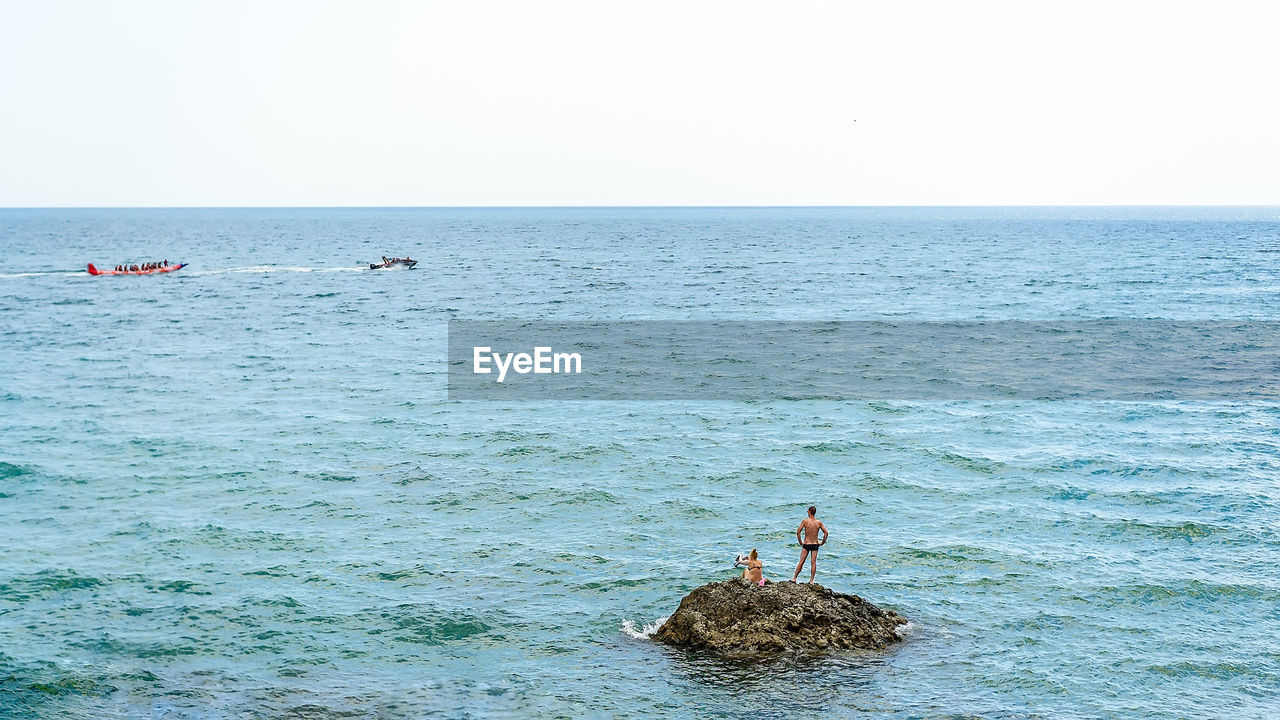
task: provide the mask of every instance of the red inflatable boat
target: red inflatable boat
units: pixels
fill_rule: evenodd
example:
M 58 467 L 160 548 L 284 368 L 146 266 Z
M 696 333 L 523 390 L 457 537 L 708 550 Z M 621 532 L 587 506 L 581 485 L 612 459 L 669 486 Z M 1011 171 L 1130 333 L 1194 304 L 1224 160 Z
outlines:
M 87 269 L 89 274 L 95 276 L 104 275 L 140 275 L 172 272 L 185 267 L 188 263 L 174 264 L 147 270 L 133 271 L 118 271 L 112 270 L 106 271 L 102 271 L 96 268 L 94 264 L 89 263 Z

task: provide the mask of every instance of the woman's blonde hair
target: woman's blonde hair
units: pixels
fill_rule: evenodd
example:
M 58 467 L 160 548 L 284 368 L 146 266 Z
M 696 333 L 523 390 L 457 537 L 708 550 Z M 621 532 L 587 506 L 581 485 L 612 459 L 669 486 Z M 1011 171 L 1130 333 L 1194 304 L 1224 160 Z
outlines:
M 750 559 L 753 560 L 757 560 L 758 558 L 757 554 L 757 550 L 753 548 L 750 553 Z

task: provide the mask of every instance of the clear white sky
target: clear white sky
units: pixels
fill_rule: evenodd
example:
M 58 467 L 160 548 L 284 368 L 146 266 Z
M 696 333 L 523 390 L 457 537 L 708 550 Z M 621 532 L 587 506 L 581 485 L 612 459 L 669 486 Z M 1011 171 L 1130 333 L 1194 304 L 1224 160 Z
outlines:
M 472 2 L 94 1 L 0 0 L 0 206 L 90 205 L 1185 204 L 1279 204 L 1280 189 L 1280 13 L 1275 2 L 786 2 L 712 1 Z

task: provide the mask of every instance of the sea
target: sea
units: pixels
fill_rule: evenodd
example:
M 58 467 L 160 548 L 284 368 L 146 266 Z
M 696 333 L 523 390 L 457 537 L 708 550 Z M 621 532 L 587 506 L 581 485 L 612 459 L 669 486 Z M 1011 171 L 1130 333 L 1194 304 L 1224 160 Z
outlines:
M 448 393 L 446 346 L 451 321 L 519 321 L 1006 322 L 1266 322 L 1280 319 L 1280 208 L 905 208 L 6 209 L 0 221 L 0 718 L 1276 718 L 1280 712 L 1280 402 L 1271 394 L 1110 397 L 674 397 L 579 401 L 466 399 Z M 649 637 L 693 587 L 734 576 L 733 557 L 756 547 L 770 580 L 788 580 L 798 557 L 794 531 L 810 503 L 830 529 L 817 581 L 908 617 L 903 642 L 885 651 L 728 658 L 662 646 Z M 190 264 L 179 272 L 141 277 L 90 277 L 84 267 L 165 260 Z M 412 271 L 370 271 L 383 254 L 420 260 Z

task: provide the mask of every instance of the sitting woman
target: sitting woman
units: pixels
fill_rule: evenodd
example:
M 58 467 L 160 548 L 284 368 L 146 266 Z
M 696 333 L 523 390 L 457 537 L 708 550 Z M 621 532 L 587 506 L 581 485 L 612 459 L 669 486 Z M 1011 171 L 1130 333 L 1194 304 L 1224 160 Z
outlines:
M 756 549 L 752 549 L 748 558 L 744 563 L 745 568 L 742 577 L 752 583 L 762 586 L 767 582 L 763 577 L 762 570 L 763 563 L 758 558 Z

